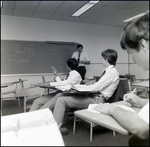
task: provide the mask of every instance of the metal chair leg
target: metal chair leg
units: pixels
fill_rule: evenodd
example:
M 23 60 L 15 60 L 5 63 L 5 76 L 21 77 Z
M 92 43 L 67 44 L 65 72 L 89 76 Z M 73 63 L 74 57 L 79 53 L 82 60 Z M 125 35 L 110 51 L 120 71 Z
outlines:
M 93 129 L 93 123 L 90 123 L 90 142 L 92 142 Z
M 76 124 L 76 117 L 75 115 L 74 119 L 73 132 L 73 134 L 75 134 Z

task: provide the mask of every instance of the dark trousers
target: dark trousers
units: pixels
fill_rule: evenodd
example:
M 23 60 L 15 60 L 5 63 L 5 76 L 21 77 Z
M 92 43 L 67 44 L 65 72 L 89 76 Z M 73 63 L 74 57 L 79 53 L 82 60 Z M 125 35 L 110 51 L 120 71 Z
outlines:
M 129 142 L 129 146 L 149 146 L 149 138 L 144 140 L 141 139 L 134 135 L 129 139 L 128 144 Z
M 86 70 L 85 66 L 79 66 L 78 71 L 80 74 L 82 78 L 83 81 L 85 78 Z

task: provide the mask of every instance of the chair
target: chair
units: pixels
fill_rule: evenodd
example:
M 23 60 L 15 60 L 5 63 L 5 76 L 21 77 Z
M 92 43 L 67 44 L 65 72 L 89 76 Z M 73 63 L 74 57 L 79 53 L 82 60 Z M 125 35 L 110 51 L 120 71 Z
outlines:
M 115 102 L 123 100 L 123 98 L 124 94 L 125 94 L 129 91 L 131 91 L 131 83 L 129 79 L 124 78 L 120 78 L 119 84 L 118 85 L 114 93 L 111 98 L 109 98 L 106 102 L 112 103 Z M 90 141 L 92 141 L 93 131 L 93 127 L 98 126 L 98 124 L 94 123 L 93 122 L 89 120 L 89 116 L 88 115 L 84 116 L 86 115 L 82 115 L 82 111 L 80 115 L 80 109 L 79 111 L 75 111 L 74 114 L 75 115 L 74 120 L 73 130 L 73 134 L 75 134 L 76 120 L 77 117 L 82 120 L 90 124 Z M 113 131 L 113 136 L 115 136 L 115 131 Z
M 35 95 L 31 94 L 28 93 L 32 93 L 32 89 L 37 87 L 26 87 L 25 89 L 23 82 L 25 82 L 20 79 L 19 80 L 20 82 L 20 86 L 23 94 L 24 100 L 24 112 L 27 112 L 27 108 L 28 110 L 30 108 L 33 101 L 34 100 L 37 98 L 41 97 L 41 94 L 33 94 Z
M 48 89 L 44 88 L 44 90 L 43 95 L 47 95 L 48 93 Z M 42 76 L 42 82 L 45 82 L 45 78 L 46 77 Z
M 55 93 L 57 91 L 55 89 L 51 89 L 47 87 L 43 86 L 39 86 L 42 88 L 44 88 L 43 96 L 44 95 L 48 95 L 52 93 Z M 42 76 L 42 82 L 45 83 L 46 82 L 47 83 L 44 76 Z
M 20 107 L 20 99 L 18 95 L 17 94 L 17 89 L 18 83 L 12 83 L 12 85 L 15 85 L 14 89 L 5 91 L 6 92 L 1 92 L 1 96 L 2 100 L 1 98 L 2 101 L 7 100 L 17 100 Z M 8 96 L 5 96 L 6 95 Z
M 125 94 L 131 91 L 132 90 L 131 86 L 132 88 L 131 83 L 131 81 L 129 79 L 125 78 L 120 78 L 119 84 L 118 85 L 114 93 L 111 97 L 112 98 L 109 98 L 106 102 L 112 103 L 115 102 L 123 100 L 123 98 L 124 94 Z
M 65 120 L 67 120 L 69 118 L 67 117 L 74 116 L 74 112 L 78 110 L 82 110 L 78 108 L 74 108 L 66 107 L 65 114 Z M 92 78 L 93 79 L 85 78 L 86 79 L 82 80 L 80 84 L 84 85 L 85 84 L 88 82 L 95 80 Z M 87 85 L 88 85 L 88 84 L 87 83 Z

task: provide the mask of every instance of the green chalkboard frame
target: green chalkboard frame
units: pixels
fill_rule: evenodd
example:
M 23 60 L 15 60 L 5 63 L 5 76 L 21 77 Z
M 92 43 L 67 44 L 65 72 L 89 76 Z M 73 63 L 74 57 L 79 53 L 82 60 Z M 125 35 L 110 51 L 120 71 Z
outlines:
M 48 41 L 30 41 L 10 40 L 1 40 L 1 73 L 2 75 L 9 74 L 29 74 L 48 73 L 52 73 L 51 65 L 57 68 L 58 73 L 64 73 L 68 72 L 66 63 L 67 59 L 71 57 L 73 52 L 75 52 L 78 43 L 72 42 L 68 42 Z

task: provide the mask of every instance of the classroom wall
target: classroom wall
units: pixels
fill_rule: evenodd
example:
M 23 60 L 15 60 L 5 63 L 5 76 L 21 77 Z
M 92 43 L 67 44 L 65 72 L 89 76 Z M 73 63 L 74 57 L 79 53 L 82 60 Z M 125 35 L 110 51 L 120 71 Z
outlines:
M 107 26 L 90 24 L 78 23 L 50 20 L 32 18 L 20 17 L 13 16 L 1 15 L 1 39 L 11 40 L 46 41 L 58 41 L 71 42 L 75 42 L 83 44 L 84 48 L 83 50 L 88 54 L 91 61 L 91 65 L 87 65 L 87 72 L 86 76 L 91 77 L 94 75 L 100 75 L 103 68 L 101 62 L 101 52 L 105 49 L 111 48 L 116 50 L 118 53 L 118 61 L 116 67 L 120 74 L 124 74 L 128 73 L 128 64 L 127 66 L 128 56 L 126 51 L 122 50 L 120 46 L 119 40 L 121 32 L 122 32 L 123 28 L 119 27 Z M 35 74 L 37 75 L 1 75 L 1 82 L 7 82 L 12 81 L 16 79 L 22 78 L 28 80 L 27 84 L 41 82 L 41 75 Z M 137 78 L 149 78 L 149 72 L 145 72 L 140 69 L 137 65 L 133 64 L 130 67 L 130 74 L 135 74 Z M 53 80 L 53 74 L 45 73 L 47 80 Z M 47 64 L 49 69 L 50 67 L 49 62 Z M 39 90 L 42 92 L 42 89 Z

